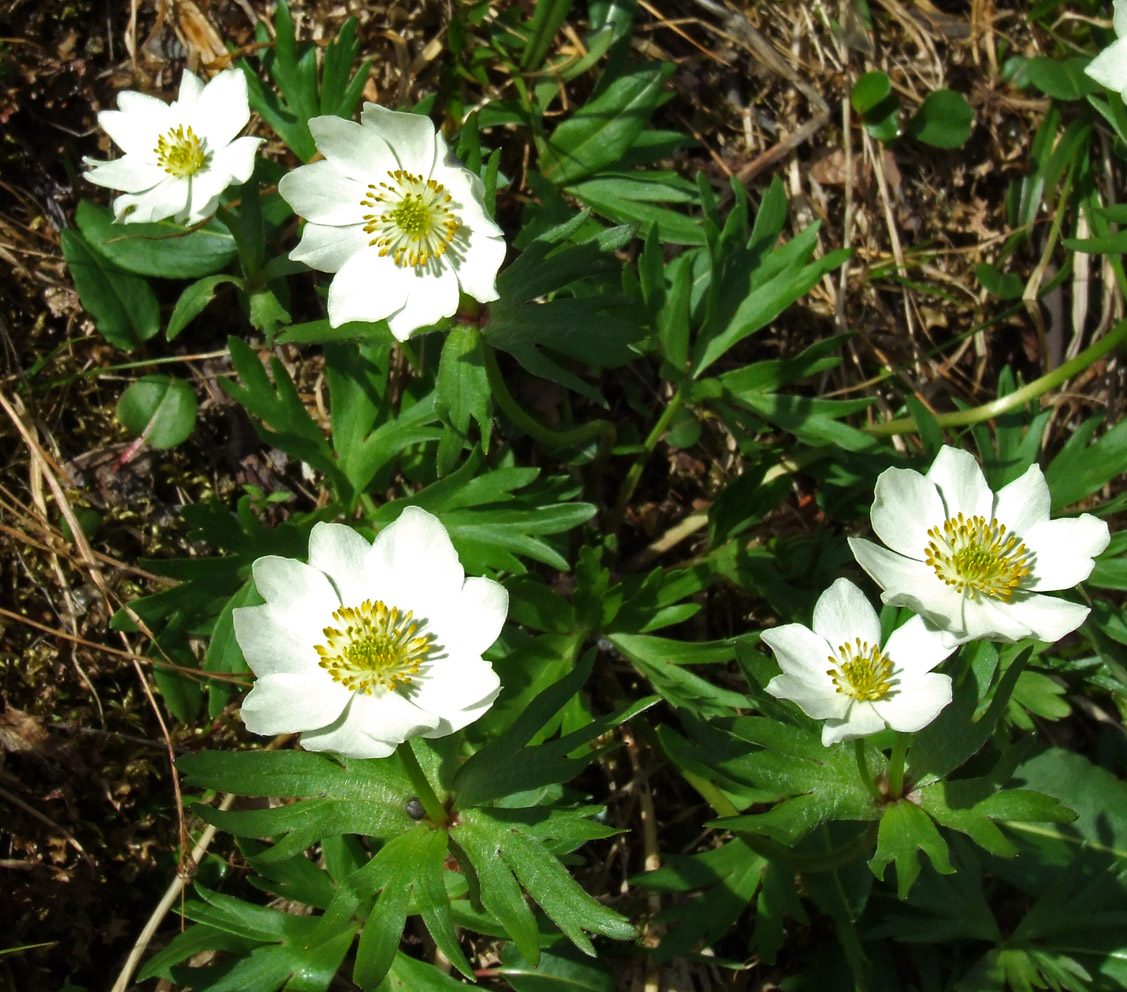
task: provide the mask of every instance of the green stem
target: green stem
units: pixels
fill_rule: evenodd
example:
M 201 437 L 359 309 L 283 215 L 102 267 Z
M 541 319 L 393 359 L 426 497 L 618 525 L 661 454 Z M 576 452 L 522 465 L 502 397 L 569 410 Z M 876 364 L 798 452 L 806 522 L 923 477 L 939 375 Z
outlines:
M 246 283 L 244 288 L 248 291 L 261 284 L 261 274 L 254 255 L 244 236 L 237 219 L 226 207 L 219 206 L 215 214 L 216 218 L 221 221 L 228 230 L 234 240 L 246 277 Z
M 627 473 L 609 520 L 608 530 L 613 533 L 618 529 L 624 519 L 631 500 L 646 465 L 655 448 L 676 415 L 684 405 L 684 391 L 679 388 L 651 430 L 643 445 L 643 450 L 637 454 Z
M 889 799 L 894 800 L 899 800 L 903 794 L 905 771 L 905 761 L 911 738 L 911 734 L 897 733 L 890 757 L 888 791 Z
M 884 799 L 876 783 L 870 775 L 865 757 L 864 738 L 855 738 L 854 743 L 855 757 L 860 776 L 867 789 L 877 801 L 883 802 Z
M 498 406 L 515 426 L 546 446 L 555 449 L 580 446 L 599 436 L 614 431 L 613 425 L 607 420 L 596 420 L 568 430 L 554 431 L 543 426 L 525 411 L 510 393 L 504 381 L 493 348 L 483 339 L 482 352 L 491 392 Z
M 413 751 L 413 740 L 409 740 L 397 747 L 397 754 L 430 821 L 437 827 L 445 827 L 449 820 L 447 813 L 422 769 Z
M 1023 405 L 1062 385 L 1066 381 L 1084 370 L 1127 339 L 1127 319 L 1124 319 L 1098 341 L 1067 362 L 1006 396 L 974 408 L 936 415 L 936 422 L 943 428 L 972 425 L 999 416 Z M 907 417 L 865 427 L 864 432 L 876 438 L 917 432 L 917 427 L 913 418 Z

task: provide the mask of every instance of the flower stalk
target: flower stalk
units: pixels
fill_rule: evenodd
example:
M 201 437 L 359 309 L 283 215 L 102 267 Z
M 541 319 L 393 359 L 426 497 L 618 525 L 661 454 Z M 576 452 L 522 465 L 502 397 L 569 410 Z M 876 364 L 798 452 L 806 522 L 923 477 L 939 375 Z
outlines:
M 411 782 L 413 790 L 423 807 L 429 820 L 438 828 L 447 827 L 449 818 L 447 812 L 430 783 L 413 750 L 414 739 L 401 743 L 396 752 Z

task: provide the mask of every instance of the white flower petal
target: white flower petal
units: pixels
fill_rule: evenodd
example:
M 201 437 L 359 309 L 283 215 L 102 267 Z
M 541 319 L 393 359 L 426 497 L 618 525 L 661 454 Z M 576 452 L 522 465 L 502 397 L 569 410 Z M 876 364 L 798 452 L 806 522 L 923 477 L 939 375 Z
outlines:
M 362 232 L 364 214 L 372 211 L 361 203 L 367 193 L 367 185 L 342 173 L 334 162 L 324 160 L 301 166 L 282 177 L 278 185 L 279 192 L 297 215 L 316 224 L 339 228 L 350 225 L 355 226 L 366 245 L 373 235 Z
M 365 561 L 371 550 L 371 543 L 351 527 L 341 524 L 319 522 L 312 529 L 309 541 L 309 565 L 326 575 L 333 585 L 341 604 L 359 604 L 370 597 L 365 570 Z
M 309 675 L 323 672 L 318 665 L 318 658 L 314 646 L 321 632 L 315 626 L 301 623 L 302 615 L 288 614 L 268 605 L 236 608 L 232 613 L 236 638 L 248 666 L 259 678 L 278 674 Z
M 441 151 L 445 154 L 445 143 L 436 132 L 434 125 L 427 117 L 410 113 L 394 112 L 370 102 L 364 104 L 361 115 L 361 126 L 377 131 L 397 159 L 401 168 L 428 178 L 432 175 L 441 142 Z
M 890 658 L 901 673 L 913 673 L 913 676 L 929 672 L 951 654 L 953 648 L 940 630 L 927 624 L 921 616 L 911 618 L 889 636 L 884 648 L 886 656 Z
M 364 733 L 358 721 L 351 721 L 343 717 L 335 723 L 321 729 L 304 732 L 301 737 L 301 744 L 304 749 L 311 751 L 333 751 L 350 758 L 382 758 L 390 756 L 395 750 L 395 745 L 371 737 Z
M 207 139 L 209 146 L 213 148 L 229 144 L 247 124 L 250 116 L 247 81 L 242 71 L 238 69 L 229 69 L 219 73 L 211 79 L 199 94 L 198 99 L 190 113 L 191 123 L 198 135 Z
M 780 669 L 786 674 L 800 680 L 820 684 L 824 683 L 828 692 L 833 692 L 833 686 L 826 674 L 834 648 L 822 637 L 803 625 L 795 623 L 783 625 L 765 630 L 760 635 L 761 639 L 774 653 Z
M 772 679 L 764 688 L 767 693 L 777 698 L 790 700 L 800 707 L 805 714 L 813 719 L 840 719 L 844 717 L 852 701 L 847 695 L 837 693 L 828 676 L 822 676 L 824 684 L 820 685 L 808 680 L 787 674 L 783 674 Z
M 410 287 L 407 282 L 397 276 L 392 280 L 385 277 L 398 271 L 390 258 L 380 258 L 377 248 L 369 247 L 354 255 L 343 264 L 331 282 L 328 297 L 328 310 L 330 325 L 334 328 L 351 321 L 377 321 L 402 308 Z M 293 252 L 290 257 L 303 260 Z
M 1095 57 L 1085 69 L 1085 73 L 1105 87 L 1120 94 L 1127 86 L 1127 38 L 1121 37 Z M 1117 9 L 1117 18 L 1120 16 Z
M 871 735 L 885 729 L 885 723 L 869 703 L 856 703 L 849 711 L 845 718 L 839 720 L 833 719 L 827 720 L 822 729 L 822 742 L 824 746 Z
M 479 658 L 497 639 L 507 617 L 509 598 L 507 590 L 499 583 L 487 578 L 470 577 L 465 580 L 459 593 L 450 603 L 449 612 L 440 618 L 444 627 L 457 631 L 457 644 L 460 651 Z
M 194 106 L 199 99 L 205 88 L 204 81 L 189 70 L 185 69 L 182 73 L 177 102 L 189 107 Z
M 1127 0 L 1114 0 L 1113 5 L 1113 24 L 1116 35 L 1120 38 L 1127 38 Z
M 396 744 L 435 728 L 440 718 L 421 709 L 398 692 L 392 691 L 377 695 L 354 694 L 347 717 L 363 729 L 364 733 L 376 740 L 392 744 Z
M 1088 578 L 1094 566 L 1093 559 L 1107 548 L 1110 538 L 1108 524 L 1091 514 L 1084 514 L 1079 517 L 1044 521 L 1023 534 L 1025 546 L 1035 555 L 1032 573 L 1022 584 L 1021 588 L 1038 591 L 1050 591 L 1070 588 Z
M 471 722 L 491 705 L 500 692 L 500 681 L 492 666 L 478 658 L 449 659 L 434 663 L 424 677 L 413 683 L 408 698 L 414 705 L 436 717 L 438 723 L 423 736 L 436 737 L 447 736 Z
M 164 169 L 154 163 L 146 162 L 134 155 L 128 155 L 119 159 L 103 162 L 86 159 L 85 163 L 88 167 L 88 171 L 84 173 L 84 178 L 94 184 L 129 193 L 141 193 L 163 182 L 168 176 Z
M 835 650 L 858 639 L 872 646 L 880 646 L 881 630 L 879 618 L 866 597 L 853 583 L 840 577 L 818 598 L 813 615 L 813 630 Z
M 1013 642 L 1031 635 L 1033 628 L 1021 616 L 1022 610 L 1013 608 L 1021 597 L 1015 596 L 1009 604 L 985 598 L 966 599 L 963 604 L 961 632 L 953 626 L 953 630 L 962 640 L 991 639 Z
M 350 701 L 351 693 L 340 684 L 332 681 L 323 671 L 319 670 L 316 676 L 277 674 L 260 677 L 251 691 L 241 702 L 241 718 L 252 733 L 268 736 L 299 731 L 315 730 L 333 723 L 341 714 Z
M 1007 639 L 1015 640 L 1027 636 L 1050 643 L 1058 640 L 1078 628 L 1085 620 L 1089 612 L 1089 607 L 1059 598 L 1032 594 L 1016 595 L 1010 602 L 995 606 L 995 612 L 1004 616 L 1009 621 L 1012 630 L 1023 631 Z
M 929 673 L 902 684 L 897 692 L 882 700 L 875 700 L 870 704 L 875 714 L 892 729 L 902 732 L 915 732 L 922 729 L 933 721 L 940 711 L 950 703 L 952 698 L 952 682 L 947 675 Z
M 297 615 L 308 615 L 319 618 L 327 617 L 340 606 L 341 602 L 328 578 L 315 567 L 290 559 L 278 556 L 268 556 L 256 560 L 251 568 L 256 587 L 265 601 L 282 612 Z
M 928 540 L 928 521 L 941 521 L 945 518 L 943 502 L 934 483 L 913 470 L 892 468 L 881 473 L 876 482 L 874 500 L 871 512 L 871 521 L 874 531 L 888 547 L 902 555 L 919 560 L 923 560 Z
M 382 530 L 376 537 L 365 561 L 366 580 L 382 599 L 427 618 L 433 613 L 448 615 L 457 608 L 465 578 L 464 571 L 447 532 L 437 517 L 418 507 L 408 506 L 396 521 Z M 433 603 L 434 609 L 424 608 Z
M 1022 476 L 1005 486 L 997 493 L 993 515 L 1010 532 L 1023 539 L 1028 531 L 1035 525 L 1049 520 L 1051 501 L 1049 489 L 1039 466 L 1031 465 Z
M 474 242 L 474 247 L 458 260 L 452 261 L 461 291 L 481 303 L 488 303 L 499 298 L 496 283 L 497 274 L 507 254 L 507 245 L 503 237 L 486 236 L 474 238 L 472 233 L 471 238 Z
M 103 111 L 98 114 L 98 124 L 126 154 L 137 154 L 145 158 L 155 159 L 155 148 L 158 137 L 168 131 L 176 122 L 175 114 L 168 104 L 155 97 L 133 91 L 123 91 L 118 94 L 117 104 L 119 109 Z
M 932 620 L 939 626 L 948 627 L 950 617 L 958 615 L 961 609 L 962 596 L 940 580 L 932 568 L 922 562 L 899 555 L 864 539 L 849 538 L 849 546 L 859 564 L 884 591 L 881 598 L 884 603 L 900 606 L 906 606 Z
M 164 181 L 151 189 L 139 194 L 124 193 L 115 199 L 114 204 L 115 220 L 120 222 L 143 223 L 154 222 L 171 217 L 187 214 L 190 200 L 190 187 L 186 181 L 172 176 L 167 176 Z
M 368 248 L 371 237 L 358 225 L 347 227 L 332 227 L 308 222 L 304 225 L 300 243 L 289 253 L 292 260 L 302 262 L 311 268 L 325 272 L 337 272 L 352 258 Z
M 944 502 L 947 519 L 952 518 L 961 512 L 967 518 L 979 515 L 989 520 L 992 515 L 994 498 L 977 461 L 970 452 L 945 445 L 940 451 L 925 477 L 937 487 Z
M 322 116 L 310 119 L 309 126 L 318 149 L 343 175 L 364 185 L 380 182 L 387 178 L 387 174 L 399 167 L 399 162 L 381 136 L 372 128 L 334 116 Z
M 410 283 L 403 305 L 386 317 L 389 327 L 396 340 L 405 341 L 413 331 L 431 326 L 443 318 L 453 315 L 457 309 L 459 298 L 459 282 L 456 274 L 450 266 L 442 265 L 437 274 L 429 274 L 422 268 L 408 268 L 402 269 Z
M 228 184 L 241 184 L 246 182 L 253 172 L 257 151 L 264 139 L 256 137 L 241 137 L 215 152 L 212 161 L 212 168 L 218 173 L 226 174 L 229 178 Z

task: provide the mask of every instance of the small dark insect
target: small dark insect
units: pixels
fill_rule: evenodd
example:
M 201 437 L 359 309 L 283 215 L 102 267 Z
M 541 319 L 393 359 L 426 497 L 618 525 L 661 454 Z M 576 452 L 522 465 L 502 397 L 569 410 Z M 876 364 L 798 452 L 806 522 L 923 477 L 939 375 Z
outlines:
M 420 800 L 416 797 L 412 797 L 406 801 L 406 811 L 409 817 L 415 820 L 420 820 L 424 818 L 425 814 L 425 810 Z

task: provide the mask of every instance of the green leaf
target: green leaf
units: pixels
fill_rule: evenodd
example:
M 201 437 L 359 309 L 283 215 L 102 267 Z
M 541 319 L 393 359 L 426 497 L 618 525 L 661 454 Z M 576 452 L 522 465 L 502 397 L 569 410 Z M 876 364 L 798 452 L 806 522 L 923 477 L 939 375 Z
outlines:
M 447 975 L 432 965 L 398 951 L 385 978 L 373 992 L 466 992 L 478 986 L 470 986 Z
M 877 878 L 883 880 L 885 868 L 892 862 L 896 863 L 898 897 L 902 900 L 906 898 L 920 871 L 919 851 L 927 854 L 935 870 L 943 874 L 952 874 L 955 870 L 950 862 L 946 844 L 929 816 L 909 800 L 901 800 L 887 805 L 879 823 L 877 850 L 868 863 Z
M 890 141 L 899 135 L 898 117 L 900 110 L 900 100 L 892 91 L 891 80 L 885 72 L 873 71 L 863 74 L 851 90 L 851 105 L 861 115 L 864 126 L 872 137 L 881 141 Z
M 531 959 L 517 948 L 509 946 L 502 949 L 500 973 L 516 992 L 615 992 L 615 974 L 608 962 L 581 957 L 566 945 L 561 945 Z
M 233 609 L 262 602 L 252 581 L 248 580 L 227 602 L 214 625 L 204 658 L 203 669 L 208 672 L 231 674 L 248 674 L 249 670 L 235 636 L 233 618 Z M 213 680 L 208 687 L 208 716 L 214 720 L 229 704 L 236 689 L 230 682 Z
M 159 450 L 171 448 L 185 441 L 194 427 L 198 407 L 194 392 L 188 383 L 173 376 L 150 375 L 144 376 L 130 384 L 119 399 L 115 413 L 118 420 L 133 436 L 143 439 L 152 447 Z
M 1052 496 L 1052 507 L 1058 509 L 1080 502 L 1099 490 L 1108 482 L 1127 471 L 1127 420 L 1112 425 L 1094 444 L 1087 443 L 1095 429 L 1101 424 L 1101 418 L 1095 417 L 1085 422 L 1082 429 L 1071 434 L 1058 454 L 1046 469 L 1045 474 Z
M 76 211 L 76 224 L 89 245 L 119 268 L 139 275 L 178 279 L 197 278 L 211 274 L 228 265 L 237 253 L 234 239 L 219 222 L 212 220 L 203 228 L 194 230 L 167 220 L 154 223 L 115 224 L 112 211 L 89 200 L 81 200 Z
M 572 0 L 537 0 L 532 19 L 527 29 L 527 36 L 520 61 L 520 68 L 526 71 L 538 68 L 546 57 L 556 34 L 566 19 L 572 5 Z
M 1060 60 L 1044 56 L 1035 56 L 1025 61 L 1015 82 L 1019 84 L 1029 83 L 1046 95 L 1058 100 L 1078 100 L 1101 89 L 1101 85 L 1094 79 L 1086 74 L 1085 70 L 1092 60 L 1086 56 L 1076 56 Z
M 67 229 L 61 233 L 61 245 L 68 268 L 83 306 L 93 317 L 98 330 L 109 343 L 124 351 L 130 351 L 156 334 L 161 326 L 158 300 L 145 279 L 117 267 L 99 253 L 75 230 Z
M 671 63 L 649 62 L 625 72 L 614 80 L 613 84 L 557 126 L 551 135 L 541 142 L 540 173 L 557 185 L 565 185 L 595 173 L 607 166 L 618 164 L 643 130 L 662 99 L 663 84 L 676 68 Z
M 950 149 L 960 147 L 969 138 L 974 120 L 974 113 L 964 97 L 953 91 L 942 89 L 930 93 L 907 124 L 907 133 L 923 143 L 939 148 Z
M 212 275 L 198 280 L 184 289 L 180 295 L 169 319 L 165 336 L 171 341 L 181 333 L 207 306 L 214 298 L 217 286 L 226 283 L 242 286 L 241 281 L 233 276 L 225 275 Z
M 488 452 L 492 421 L 491 392 L 483 358 L 481 336 L 475 327 L 457 326 L 447 334 L 440 359 L 435 389 L 435 411 L 462 442 L 467 443 L 471 419 L 477 423 L 480 432 L 483 452 Z M 439 468 L 439 475 L 445 475 L 453 467 L 452 463 Z M 458 444 L 457 453 L 461 452 L 463 444 Z

